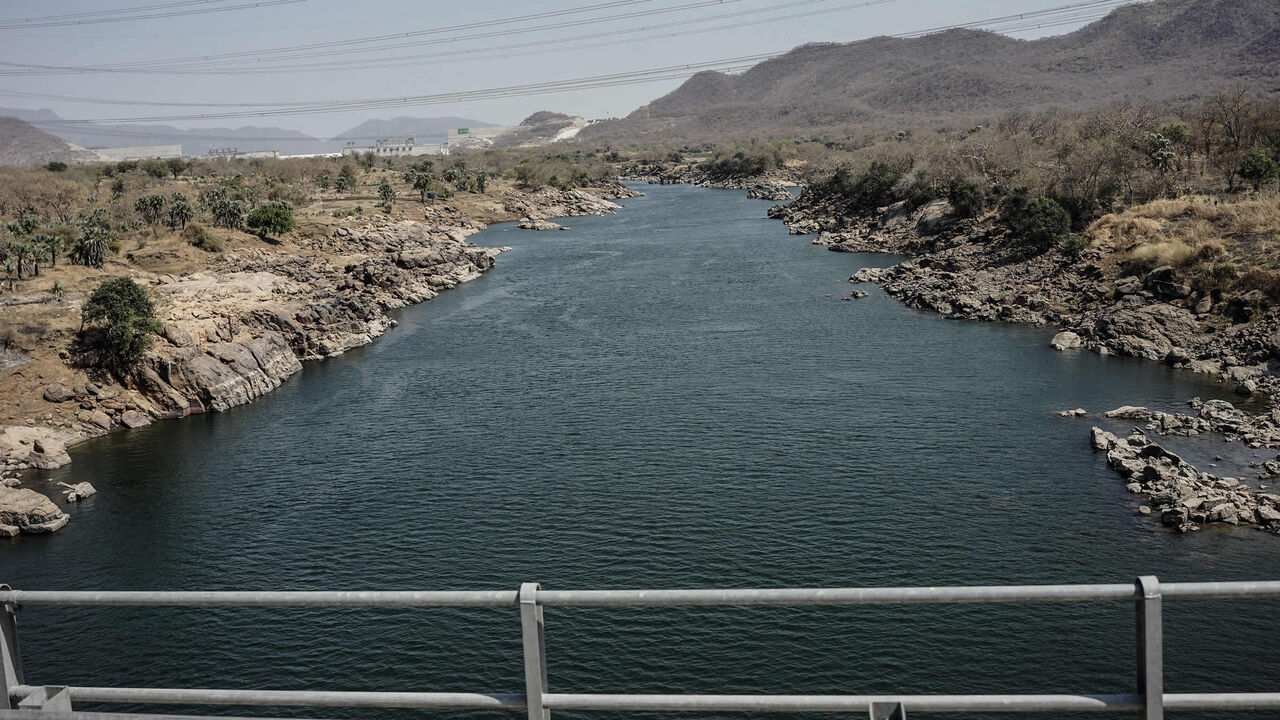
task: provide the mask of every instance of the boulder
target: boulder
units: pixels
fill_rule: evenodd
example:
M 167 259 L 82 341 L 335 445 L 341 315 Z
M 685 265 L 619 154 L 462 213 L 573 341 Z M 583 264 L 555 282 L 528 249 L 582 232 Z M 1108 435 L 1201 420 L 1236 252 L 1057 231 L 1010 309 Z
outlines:
M 1063 351 L 1070 349 L 1077 349 L 1082 347 L 1082 341 L 1079 335 L 1071 331 L 1063 331 L 1056 334 L 1051 340 L 1050 345 L 1054 350 Z
M 561 230 L 568 229 L 556 223 L 545 220 L 537 219 L 527 219 L 518 224 L 517 228 L 540 231 Z
M 61 511 L 49 498 L 32 490 L 0 487 L 0 524 L 19 527 L 24 533 L 43 533 L 52 532 L 62 528 L 69 521 L 69 516 Z
M 178 347 L 190 347 L 194 346 L 195 342 L 191 334 L 179 326 L 173 323 L 162 323 L 161 328 L 161 333 L 169 342 Z
M 96 494 L 96 488 L 87 482 L 81 482 L 74 485 L 63 483 L 58 484 L 65 488 L 64 494 L 68 502 L 77 502 L 92 495 Z
M 1091 444 L 1094 449 L 1100 451 L 1108 451 L 1115 445 L 1118 440 L 1112 433 L 1107 432 L 1096 426 L 1091 428 Z
M 105 430 L 109 430 L 112 426 L 112 420 L 106 413 L 100 410 L 96 410 L 91 413 L 89 422 Z
M 133 410 L 129 410 L 122 413 L 120 419 L 121 424 L 130 429 L 140 428 L 150 424 L 150 419 L 141 413 Z
M 928 202 L 917 213 L 917 232 L 924 237 L 937 234 L 955 222 L 954 210 L 947 199 L 939 199 Z
M 1143 287 L 1158 297 L 1164 299 L 1179 299 L 1187 297 L 1191 292 L 1191 288 L 1185 284 L 1177 282 L 1176 270 L 1171 266 L 1161 266 L 1150 271 L 1143 280 Z
M 1115 282 L 1115 290 L 1117 294 L 1121 296 L 1132 295 L 1136 293 L 1141 289 L 1142 283 L 1140 279 L 1135 276 L 1128 276 Z
M 32 444 L 32 449 L 27 459 L 28 464 L 33 467 L 41 469 L 53 469 L 69 464 L 71 459 L 62 442 L 52 438 L 35 438 Z
M 75 393 L 71 390 L 59 384 L 54 383 L 45 387 L 43 393 L 43 398 L 47 401 L 53 403 L 61 403 L 76 399 Z

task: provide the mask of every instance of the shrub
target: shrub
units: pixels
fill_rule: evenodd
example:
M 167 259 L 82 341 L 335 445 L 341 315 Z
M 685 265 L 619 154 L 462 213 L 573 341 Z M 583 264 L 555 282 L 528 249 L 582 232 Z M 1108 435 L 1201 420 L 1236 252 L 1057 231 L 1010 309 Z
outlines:
M 1091 243 L 1088 237 L 1078 234 L 1070 234 L 1061 240 L 1060 246 L 1063 253 L 1066 257 L 1074 261 L 1079 258 L 1084 251 L 1090 247 Z
M 47 171 L 54 172 L 63 172 L 69 167 L 65 162 L 57 161 L 51 161 L 44 166 Z
M 878 160 L 872 162 L 864 172 L 856 177 L 851 176 L 847 168 L 842 167 L 837 169 L 821 189 L 840 197 L 849 203 L 856 209 L 867 211 L 889 204 L 895 199 L 894 187 L 904 175 L 904 171 Z
M 115 240 L 109 217 L 105 209 L 97 208 L 81 219 L 78 225 L 78 232 L 71 253 L 72 263 L 100 268 L 105 264 L 106 254 Z
M 82 309 L 82 322 L 89 328 L 82 332 L 82 339 L 88 347 L 96 350 L 101 366 L 121 376 L 131 373 L 137 367 L 154 341 L 154 334 L 159 333 L 159 324 L 155 316 L 153 304 L 145 290 L 130 278 L 122 277 L 104 281 L 90 296 Z
M 1262 185 L 1280 175 L 1280 165 L 1266 153 L 1258 150 L 1253 150 L 1242 161 L 1238 172 L 1241 177 L 1252 184 L 1255 191 L 1260 190 Z
M 981 214 L 985 203 L 985 197 L 982 187 L 970 180 L 961 176 L 955 176 L 948 182 L 947 197 L 957 216 L 963 218 L 973 218 Z
M 764 152 L 754 152 L 749 154 L 743 151 L 737 151 L 730 156 L 719 153 L 706 161 L 701 165 L 701 169 L 711 178 L 718 180 L 759 176 L 773 168 L 777 164 L 772 154 Z
M 1043 252 L 1054 246 L 1071 230 L 1071 220 L 1069 214 L 1054 200 L 1043 196 L 1031 198 L 1025 188 L 1012 193 L 1002 201 L 1000 209 L 1000 221 L 1010 232 L 1021 245 L 1034 252 Z
M 1252 267 L 1239 275 L 1236 281 L 1236 286 L 1243 292 L 1258 290 L 1273 301 L 1280 301 L 1280 272 L 1260 267 Z
M 392 207 L 396 196 L 396 191 L 389 182 L 383 181 L 379 187 L 379 196 L 384 206 L 389 212 Z
M 249 229 L 264 239 L 291 231 L 296 225 L 292 206 L 289 202 L 273 201 L 260 206 L 252 211 L 246 219 L 246 224 Z
M 184 194 L 180 193 L 174 193 L 171 197 L 169 204 L 168 219 L 168 224 L 170 228 L 175 229 L 185 228 L 194 216 L 194 208 Z
M 147 224 L 154 226 L 159 224 L 164 215 L 166 200 L 162 195 L 155 194 L 141 195 L 135 202 L 135 209 Z
M 241 200 L 219 199 L 212 203 L 211 212 L 214 226 L 236 230 L 240 229 L 244 223 L 245 205 Z
M 220 252 L 224 249 L 223 242 L 202 225 L 192 221 L 182 230 L 182 236 L 186 242 L 199 249 L 208 252 Z
M 165 162 L 158 160 L 145 160 L 140 166 L 144 173 L 155 179 L 163 179 L 167 177 L 169 173 L 169 168 Z

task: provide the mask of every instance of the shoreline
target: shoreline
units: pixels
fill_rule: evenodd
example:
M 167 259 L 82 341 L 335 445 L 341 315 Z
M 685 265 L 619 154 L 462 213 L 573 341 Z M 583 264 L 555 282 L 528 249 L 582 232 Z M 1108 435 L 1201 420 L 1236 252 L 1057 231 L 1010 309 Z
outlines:
M 66 448 L 106 434 L 247 404 L 275 390 L 307 362 L 333 357 L 372 342 L 397 324 L 387 312 L 423 302 L 487 272 L 506 248 L 482 248 L 466 239 L 488 226 L 452 206 L 425 206 L 423 220 L 383 217 L 347 218 L 286 248 L 252 248 L 215 259 L 198 271 L 179 276 L 129 272 L 156 296 L 161 332 L 142 366 L 127 383 L 102 380 L 70 366 L 63 350 L 60 363 L 27 361 L 11 368 L 9 380 L 48 408 L 39 420 L 30 417 L 22 424 L 0 426 L 0 536 L 52 532 L 64 527 L 70 516 L 62 509 L 83 492 L 58 505 L 38 491 L 20 487 L 33 470 L 58 468 L 72 462 Z M 638 195 L 621 184 L 588 190 L 509 191 L 502 194 L 499 222 L 610 214 L 622 207 L 611 201 Z M 65 309 L 78 312 L 73 298 Z
M 1093 439 L 1094 450 L 1110 452 L 1108 464 L 1124 479 L 1128 490 L 1149 500 L 1154 509 L 1143 504 L 1138 514 L 1156 516 L 1162 524 L 1182 533 L 1201 529 L 1200 524 L 1250 525 L 1280 535 L 1280 498 L 1268 483 L 1280 481 L 1280 459 L 1253 463 L 1238 476 L 1258 468 L 1257 478 L 1221 476 L 1203 471 L 1160 447 L 1146 435 L 1215 435 L 1252 449 L 1280 450 L 1280 408 L 1273 407 L 1280 384 L 1280 314 L 1256 302 L 1245 317 L 1224 315 L 1203 330 L 1194 323 L 1208 314 L 1203 299 L 1188 298 L 1171 268 L 1157 268 L 1144 277 L 1106 278 L 1102 271 L 1107 249 L 1090 249 L 1073 262 L 1057 253 L 1012 262 L 991 252 L 991 225 L 951 219 L 949 202 L 937 200 L 911 211 L 902 202 L 882 209 L 874 217 L 848 218 L 829 206 L 805 207 L 805 194 L 789 203 L 769 207 L 768 217 L 782 221 L 792 235 L 815 235 L 811 242 L 832 251 L 889 254 L 905 259 L 891 266 L 861 269 L 849 278 L 850 284 L 874 283 L 906 306 L 936 313 L 946 318 L 1060 329 L 1047 344 L 1061 352 L 1088 350 L 1103 356 L 1132 357 L 1212 377 L 1254 402 L 1263 401 L 1267 409 L 1242 409 L 1224 401 L 1188 400 L 1195 415 L 1171 414 L 1126 406 L 1092 415 L 1143 422 L 1129 438 Z M 723 183 L 673 172 L 657 184 L 677 184 L 677 177 L 697 180 L 680 184 L 738 190 L 763 186 L 747 178 Z M 1142 458 L 1167 457 L 1177 473 L 1152 462 L 1146 478 L 1125 449 L 1133 446 Z M 1222 299 L 1208 308 L 1225 313 L 1239 312 L 1239 301 Z M 1059 412 L 1062 417 L 1083 417 L 1090 414 L 1072 410 Z M 866 292 L 855 288 L 847 300 L 866 298 Z

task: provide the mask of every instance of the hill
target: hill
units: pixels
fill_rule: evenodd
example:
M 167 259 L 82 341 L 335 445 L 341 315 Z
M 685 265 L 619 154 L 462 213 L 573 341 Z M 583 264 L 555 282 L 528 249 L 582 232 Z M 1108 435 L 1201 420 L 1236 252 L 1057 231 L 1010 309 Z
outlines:
M 28 123 L 13 117 L 0 117 L 0 165 L 24 165 L 41 164 L 53 161 L 71 162 L 93 159 L 93 153 L 71 144 L 59 138 L 44 132 Z
M 338 152 L 351 140 L 362 146 L 371 145 L 376 138 L 417 136 L 419 142 L 443 142 L 448 129 L 459 127 L 490 127 L 488 123 L 457 117 L 427 118 L 399 117 L 388 120 L 368 120 L 331 138 L 318 138 L 299 131 L 276 127 L 245 126 L 234 128 L 202 128 L 185 130 L 165 125 L 87 125 L 71 124 L 49 109 L 33 110 L 0 108 L 0 116 L 9 115 L 27 122 L 48 133 L 85 148 L 163 145 L 181 145 L 185 156 L 200 156 L 215 148 L 236 147 L 242 151 L 275 150 L 284 155 Z
M 1104 18 L 1067 35 L 1024 41 L 985 31 L 953 30 L 913 39 L 880 37 L 844 44 L 804 45 L 734 76 L 708 71 L 691 77 L 676 90 L 634 111 L 627 118 L 598 124 L 581 132 L 584 139 L 614 142 L 700 142 L 730 138 L 806 135 L 840 135 L 869 127 L 889 129 L 917 125 L 976 121 L 1007 110 L 1061 105 L 1081 107 L 1125 99 L 1180 103 L 1190 101 L 1237 82 L 1268 91 L 1280 87 L 1280 4 L 1272 0 L 1157 0 L 1118 8 Z
M 467 118 L 449 116 L 434 118 L 422 118 L 402 116 L 387 120 L 377 119 L 365 121 L 339 134 L 334 139 L 338 141 L 354 140 L 358 145 L 370 143 L 373 139 L 414 137 L 419 143 L 439 143 L 445 140 L 449 130 L 463 127 L 474 128 L 494 127 L 492 124 Z

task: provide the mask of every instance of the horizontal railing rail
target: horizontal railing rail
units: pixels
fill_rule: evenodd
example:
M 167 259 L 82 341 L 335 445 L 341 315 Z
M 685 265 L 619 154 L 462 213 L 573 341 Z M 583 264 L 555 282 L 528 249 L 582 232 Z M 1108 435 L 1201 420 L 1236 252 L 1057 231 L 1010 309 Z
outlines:
M 525 710 L 531 720 L 549 720 L 550 711 L 867 712 L 872 720 L 905 720 L 906 712 L 1136 712 L 1146 720 L 1161 720 L 1165 710 L 1280 710 L 1280 693 L 1164 693 L 1163 688 L 1162 599 L 1210 600 L 1280 598 L 1280 581 L 1162 583 L 1149 575 L 1129 584 L 776 589 L 544 590 L 536 583 L 524 583 L 518 591 L 25 591 L 0 586 L 0 655 L 4 665 L 0 695 L 0 720 L 116 720 L 121 714 L 73 712 L 71 702 L 280 707 L 447 708 Z M 774 606 L 989 603 L 1069 603 L 1125 601 L 1135 602 L 1138 691 L 1130 694 L 829 695 L 564 694 L 548 692 L 543 612 L 545 607 Z M 30 606 L 263 607 L 519 607 L 525 676 L 525 694 L 493 693 L 89 687 L 25 684 L 17 631 L 18 610 Z M 157 720 L 170 716 L 132 714 L 127 717 Z

